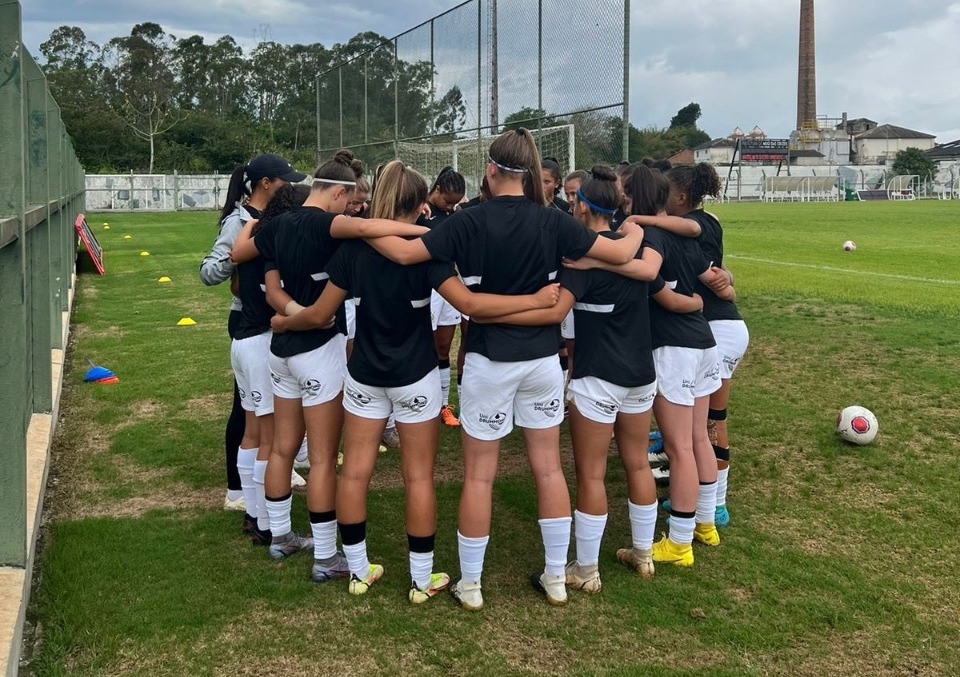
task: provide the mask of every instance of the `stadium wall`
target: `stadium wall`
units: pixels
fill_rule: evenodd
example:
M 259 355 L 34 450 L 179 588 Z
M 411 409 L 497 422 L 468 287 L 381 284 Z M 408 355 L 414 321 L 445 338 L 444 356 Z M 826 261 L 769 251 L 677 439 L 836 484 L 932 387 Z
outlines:
M 0 72 L 5 74 L 0 83 L 0 154 L 4 159 L 0 180 L 0 404 L 0 586 L 0 675 L 17 675 L 25 616 L 29 597 L 39 521 L 48 468 L 50 447 L 57 419 L 74 284 L 75 243 L 74 218 L 84 207 L 84 174 L 38 63 L 22 46 L 21 11 L 18 1 L 0 1 Z

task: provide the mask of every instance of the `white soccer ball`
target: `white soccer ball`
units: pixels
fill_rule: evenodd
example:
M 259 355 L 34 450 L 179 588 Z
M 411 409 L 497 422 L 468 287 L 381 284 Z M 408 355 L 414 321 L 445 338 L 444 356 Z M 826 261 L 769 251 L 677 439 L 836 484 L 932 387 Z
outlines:
M 844 441 L 861 446 L 869 444 L 874 440 L 879 429 L 877 418 L 871 411 L 861 406 L 848 406 L 841 411 L 837 418 L 837 433 Z
M 857 246 L 855 242 L 851 240 L 846 240 L 842 246 L 844 251 L 851 252 L 856 251 Z

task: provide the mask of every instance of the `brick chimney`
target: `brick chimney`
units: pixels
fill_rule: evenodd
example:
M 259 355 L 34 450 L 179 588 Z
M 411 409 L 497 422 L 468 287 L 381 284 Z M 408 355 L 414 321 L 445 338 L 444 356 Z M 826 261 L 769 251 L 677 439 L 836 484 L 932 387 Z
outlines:
M 814 14 L 814 0 L 800 0 L 799 56 L 798 75 L 797 122 L 797 130 L 815 127 L 817 118 L 816 103 L 815 27 Z

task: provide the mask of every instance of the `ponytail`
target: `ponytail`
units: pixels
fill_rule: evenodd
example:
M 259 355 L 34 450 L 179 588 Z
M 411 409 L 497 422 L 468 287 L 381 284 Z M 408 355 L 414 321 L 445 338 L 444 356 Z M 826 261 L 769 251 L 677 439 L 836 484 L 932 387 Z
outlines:
M 378 175 L 371 205 L 371 213 L 373 218 L 396 220 L 402 217 L 413 215 L 420 206 L 427 201 L 427 181 L 417 172 L 396 159 L 383 166 Z
M 430 189 L 431 192 L 438 190 L 442 193 L 454 193 L 462 195 L 466 193 L 466 184 L 463 175 L 453 169 L 453 167 L 447 166 L 440 171 L 434 183 Z
M 224 203 L 221 210 L 218 223 L 222 223 L 224 219 L 232 213 L 236 207 L 236 204 L 250 195 L 250 191 L 246 184 L 246 172 L 247 168 L 245 164 L 236 168 L 231 175 L 228 185 L 227 193 L 224 199 Z
M 544 193 L 541 177 L 541 166 L 539 154 L 535 141 L 531 133 L 524 127 L 502 133 L 491 145 L 489 153 L 492 161 L 502 169 L 506 168 L 507 172 L 518 174 L 522 173 L 524 195 L 533 202 L 543 205 L 547 205 L 548 201 Z

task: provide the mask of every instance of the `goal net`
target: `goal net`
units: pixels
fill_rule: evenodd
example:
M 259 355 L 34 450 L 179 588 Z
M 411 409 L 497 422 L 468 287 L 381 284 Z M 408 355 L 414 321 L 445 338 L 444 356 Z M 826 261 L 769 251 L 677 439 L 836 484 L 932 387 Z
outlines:
M 423 140 L 415 142 L 403 141 L 397 144 L 397 158 L 420 172 L 430 184 L 444 167 L 451 166 L 465 177 L 467 188 L 466 197 L 472 197 L 478 194 L 481 180 L 488 160 L 490 145 L 499 134 L 488 134 L 466 138 L 460 138 L 449 141 Z M 537 142 L 541 158 L 552 157 L 556 159 L 563 175 L 576 168 L 574 124 L 530 130 Z

